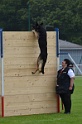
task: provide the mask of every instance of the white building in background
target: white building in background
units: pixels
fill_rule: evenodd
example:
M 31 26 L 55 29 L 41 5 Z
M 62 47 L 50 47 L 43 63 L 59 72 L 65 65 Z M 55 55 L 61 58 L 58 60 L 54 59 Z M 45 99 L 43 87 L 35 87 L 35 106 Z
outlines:
M 59 38 L 59 42 L 60 54 L 60 67 L 61 65 L 61 61 L 62 63 L 63 59 L 67 58 L 71 60 L 69 56 L 68 57 L 68 52 L 72 58 L 80 69 L 82 72 L 82 46 L 81 45 L 77 45 L 77 44 L 66 41 L 60 40 Z M 75 66 L 75 74 L 78 75 L 80 74 L 77 68 Z

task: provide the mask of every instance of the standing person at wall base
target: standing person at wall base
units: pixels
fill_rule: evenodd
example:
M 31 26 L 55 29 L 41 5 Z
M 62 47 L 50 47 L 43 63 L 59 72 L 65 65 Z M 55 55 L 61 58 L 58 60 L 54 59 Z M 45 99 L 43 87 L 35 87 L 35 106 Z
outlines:
M 56 89 L 56 93 L 59 94 L 60 97 L 64 106 L 65 110 L 64 114 L 65 113 L 66 114 L 70 114 L 71 112 L 71 94 L 73 93 L 74 89 L 74 81 L 75 75 L 73 69 L 72 70 L 69 66 L 70 64 L 70 60 L 66 59 L 64 59 L 62 63 L 62 69 L 59 70 L 57 74 L 57 82 Z

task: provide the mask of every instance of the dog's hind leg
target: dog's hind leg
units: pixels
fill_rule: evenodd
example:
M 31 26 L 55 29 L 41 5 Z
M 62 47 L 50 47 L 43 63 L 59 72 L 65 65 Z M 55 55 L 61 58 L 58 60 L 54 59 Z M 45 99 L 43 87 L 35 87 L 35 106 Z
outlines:
M 45 64 L 43 62 L 41 69 L 42 70 L 38 72 L 44 74 L 44 68 Z
M 34 74 L 40 69 L 36 69 L 34 72 L 31 73 Z
M 35 71 L 31 73 L 34 74 L 39 70 L 39 65 L 37 61 L 37 67 Z
M 39 54 L 39 56 L 37 60 L 37 66 L 35 71 L 31 73 L 34 74 L 38 71 L 39 71 L 39 66 L 41 58 Z
M 33 72 L 31 73 L 34 74 L 40 69 L 38 68 Z
M 44 68 L 46 63 L 46 59 L 44 59 L 42 64 L 41 71 L 38 71 L 43 74 L 44 74 Z

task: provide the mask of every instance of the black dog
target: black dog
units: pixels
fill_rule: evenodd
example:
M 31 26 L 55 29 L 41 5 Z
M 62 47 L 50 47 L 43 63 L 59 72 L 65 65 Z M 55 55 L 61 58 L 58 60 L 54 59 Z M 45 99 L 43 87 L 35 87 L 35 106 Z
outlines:
M 45 28 L 43 27 L 43 23 L 40 24 L 38 24 L 37 21 L 36 24 L 33 27 L 34 30 L 38 34 L 38 44 L 39 44 L 40 52 L 38 59 L 37 59 L 37 67 L 36 69 L 35 72 L 31 72 L 34 74 L 39 70 L 39 65 L 41 63 L 42 65 L 41 65 L 41 70 L 39 72 L 41 72 L 42 74 L 44 74 L 44 68 L 47 60 L 47 34 Z M 42 62 L 42 63 L 41 62 Z

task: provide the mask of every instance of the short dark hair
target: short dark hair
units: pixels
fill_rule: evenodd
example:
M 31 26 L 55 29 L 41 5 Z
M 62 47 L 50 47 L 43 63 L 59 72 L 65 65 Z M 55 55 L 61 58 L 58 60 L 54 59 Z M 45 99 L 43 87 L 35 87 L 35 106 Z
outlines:
M 66 63 L 68 67 L 70 64 L 70 60 L 68 59 L 64 59 L 64 60 Z

